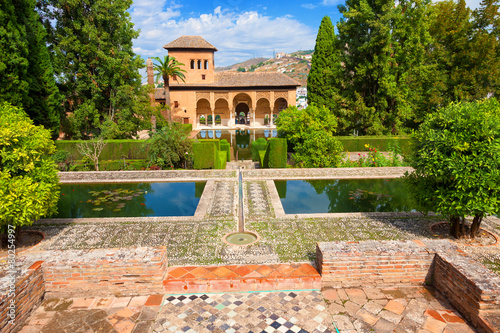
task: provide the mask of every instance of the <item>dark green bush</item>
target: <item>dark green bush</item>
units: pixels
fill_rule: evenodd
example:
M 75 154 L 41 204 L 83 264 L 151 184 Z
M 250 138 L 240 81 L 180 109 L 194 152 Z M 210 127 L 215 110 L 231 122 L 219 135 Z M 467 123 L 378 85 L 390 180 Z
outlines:
M 264 168 L 286 168 L 287 164 L 287 140 L 283 138 L 273 138 L 269 140 L 266 152 L 264 162 Z
M 194 169 L 203 169 L 216 168 L 217 164 L 217 155 L 218 157 L 216 146 L 214 140 L 202 140 L 193 143 L 194 167 Z
M 268 143 L 266 139 L 264 138 L 259 138 L 251 143 L 251 148 L 252 160 L 255 161 L 259 161 L 259 151 L 265 151 L 267 147 Z
M 182 124 L 183 130 L 186 131 L 184 132 L 189 134 L 192 130 L 192 124 Z

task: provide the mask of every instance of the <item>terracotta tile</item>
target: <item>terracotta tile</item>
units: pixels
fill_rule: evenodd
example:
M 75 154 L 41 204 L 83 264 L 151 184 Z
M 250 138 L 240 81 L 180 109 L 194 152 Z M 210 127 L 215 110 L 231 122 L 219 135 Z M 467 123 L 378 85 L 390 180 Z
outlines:
M 282 275 L 287 276 L 296 269 L 290 265 L 285 264 L 281 264 L 276 270 L 282 274 Z
M 211 272 L 210 271 L 203 267 L 198 267 L 193 270 L 190 271 L 190 275 L 191 274 L 198 278 L 203 277 L 207 274 Z
M 110 307 L 113 308 L 117 308 L 126 307 L 129 303 L 131 299 L 131 297 L 117 297 L 119 298 L 115 298 L 115 299 L 111 305 Z
M 385 309 L 399 315 L 402 314 L 405 308 L 405 306 L 398 302 L 393 300 L 390 300 L 384 308 Z
M 176 267 L 171 270 L 168 271 L 168 275 L 176 279 L 181 277 L 187 273 L 187 272 L 184 268 L 180 267 Z
M 133 297 L 129 303 L 128 307 L 130 308 L 132 307 L 143 306 L 145 303 L 148 297 L 149 296 L 135 296 L 137 297 Z
M 330 288 L 322 291 L 323 297 L 328 300 L 330 301 L 334 301 L 339 299 L 337 292 L 335 289 L 330 289 Z
M 251 270 L 255 270 L 259 268 L 260 267 L 262 266 L 260 265 L 245 265 Z
M 188 272 L 192 272 L 190 271 L 194 270 L 200 266 L 183 266 L 182 268 Z
M 124 318 L 128 318 L 134 315 L 134 312 L 128 308 L 125 308 L 115 313 L 115 315 Z
M 447 322 L 443 318 L 436 310 L 428 309 L 425 311 L 425 315 L 429 316 L 439 321 L 444 323 Z
M 350 298 L 366 298 L 366 296 L 362 289 L 350 288 L 349 289 L 345 289 L 345 291 L 349 297 Z
M 440 321 L 430 317 L 428 317 L 425 324 L 422 328 L 424 330 L 426 330 L 433 333 L 441 333 L 445 327 L 446 325 L 446 323 Z
M 259 273 L 263 275 L 261 276 L 268 276 L 271 272 L 275 271 L 272 268 L 266 265 L 262 265 L 262 266 L 255 270 Z
M 73 309 L 77 308 L 82 309 L 88 308 L 98 299 L 94 298 L 77 298 L 73 299 L 73 302 L 69 309 Z
M 252 271 L 249 267 L 245 265 L 246 266 L 240 266 L 235 269 L 234 272 L 242 277 L 244 277 L 244 276 Z
M 155 295 L 150 295 L 146 302 L 145 301 L 145 306 L 156 306 L 161 305 L 163 298 L 164 295 L 162 294 L 159 294 Z
M 370 325 L 375 325 L 380 318 L 365 310 L 365 309 L 361 309 L 356 313 L 356 317 L 360 319 Z
M 231 272 L 232 271 L 223 266 L 221 266 L 212 272 L 217 276 L 222 278 L 226 276 L 227 274 Z
M 256 271 L 253 271 L 251 272 L 246 275 L 245 274 L 245 278 L 262 278 L 262 274 L 260 274 L 260 273 Z
M 303 272 L 308 275 L 319 275 L 319 273 L 314 267 L 309 264 L 302 264 L 299 269 Z
M 100 309 L 109 308 L 113 302 L 114 302 L 115 298 L 99 298 L 97 301 L 92 304 L 90 308 Z
M 463 319 L 452 312 L 450 310 L 447 314 L 446 312 L 444 313 L 440 311 L 439 312 L 440 314 L 445 321 L 449 323 L 465 323 L 465 321 Z
M 181 279 L 185 280 L 190 279 L 196 279 L 198 278 L 194 275 L 190 273 L 186 273 L 186 274 L 178 278 Z
M 267 276 L 267 277 L 272 278 L 284 278 L 284 276 L 278 271 L 274 270 L 268 275 Z

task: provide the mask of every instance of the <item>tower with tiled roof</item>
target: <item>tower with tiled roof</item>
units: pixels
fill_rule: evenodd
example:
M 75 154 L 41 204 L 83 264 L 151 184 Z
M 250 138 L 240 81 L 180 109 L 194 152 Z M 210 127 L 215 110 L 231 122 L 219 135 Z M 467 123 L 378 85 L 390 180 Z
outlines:
M 218 50 L 215 47 L 200 36 L 182 36 L 165 45 L 164 48 L 168 50 L 168 54 L 174 57 L 179 62 L 184 64 L 184 68 L 187 72 L 185 75 L 185 83 L 205 83 L 209 84 L 214 82 L 215 78 L 214 73 L 214 52 Z

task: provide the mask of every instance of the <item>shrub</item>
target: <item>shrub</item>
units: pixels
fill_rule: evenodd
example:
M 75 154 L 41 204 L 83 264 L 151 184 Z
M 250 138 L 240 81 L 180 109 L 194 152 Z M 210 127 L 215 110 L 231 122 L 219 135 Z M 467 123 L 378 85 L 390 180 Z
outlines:
M 221 141 L 220 139 L 220 149 L 221 151 L 225 151 L 226 155 L 226 159 L 228 163 L 231 160 L 230 145 L 227 141 L 226 139 L 222 139 Z
M 341 154 L 343 150 L 343 146 L 337 138 L 326 132 L 318 132 L 313 132 L 307 136 L 303 142 L 299 143 L 295 146 L 295 153 L 292 155 L 298 166 L 308 168 L 321 168 L 338 167 L 342 160 Z
M 414 146 L 411 164 L 416 171 L 406 175 L 410 190 L 422 210 L 440 213 L 448 216 L 450 221 L 450 233 L 458 238 L 466 236 L 465 223 L 465 216 L 474 216 L 470 231 L 470 238 L 475 236 L 485 215 L 490 214 L 497 214 L 500 209 L 500 104 L 495 98 L 469 103 L 453 103 L 427 116 L 420 129 L 413 137 Z
M 286 168 L 287 164 L 287 140 L 283 138 L 273 138 L 269 140 L 264 160 L 264 168 Z
M 164 169 L 168 169 L 184 167 L 185 163 L 192 158 L 192 143 L 188 136 L 187 128 L 181 124 L 173 122 L 173 123 L 158 130 L 154 134 L 148 141 L 148 166 L 156 165 Z
M 264 168 L 264 163 L 266 152 L 265 150 L 260 150 L 258 151 L 259 157 L 259 161 L 261 168 Z
M 194 169 L 207 169 L 216 167 L 217 150 L 214 142 L 207 142 L 199 141 L 194 143 L 193 144 L 194 165 Z
M 227 156 L 226 152 L 224 151 L 218 151 L 218 162 L 216 168 L 217 169 L 224 169 L 226 168 Z
M 259 138 L 251 143 L 251 148 L 252 160 L 255 161 L 259 161 L 259 151 L 265 151 L 267 148 L 268 143 L 266 139 L 264 138 Z

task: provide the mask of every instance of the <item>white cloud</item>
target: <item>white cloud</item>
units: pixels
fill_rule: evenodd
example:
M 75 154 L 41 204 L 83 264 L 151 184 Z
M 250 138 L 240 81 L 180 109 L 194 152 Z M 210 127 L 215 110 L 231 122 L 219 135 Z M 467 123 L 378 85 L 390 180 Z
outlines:
M 274 50 L 279 51 L 290 52 L 302 49 L 313 49 L 317 32 L 287 15 L 280 17 L 271 17 L 263 15 L 255 11 L 237 12 L 233 9 L 224 9 L 218 5 L 212 13 L 206 13 L 192 17 L 183 18 L 180 7 L 176 3 L 164 1 L 146 0 L 136 0 L 130 10 L 131 16 L 136 29 L 142 29 L 139 38 L 134 41 L 134 51 L 142 57 L 167 55 L 162 46 L 182 35 L 200 35 L 220 50 L 215 55 L 216 66 L 225 66 L 254 57 L 268 57 L 272 56 Z
M 307 4 L 302 4 L 301 7 L 308 9 L 313 9 L 317 7 L 316 5 L 309 3 L 305 3 Z

